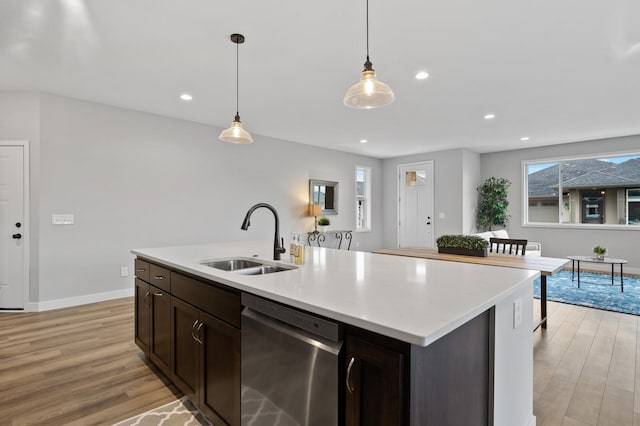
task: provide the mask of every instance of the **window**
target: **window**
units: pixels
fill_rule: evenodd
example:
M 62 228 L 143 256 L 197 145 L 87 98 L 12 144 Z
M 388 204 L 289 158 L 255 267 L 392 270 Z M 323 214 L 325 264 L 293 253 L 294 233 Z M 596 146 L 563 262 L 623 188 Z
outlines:
M 525 224 L 588 224 L 611 225 L 640 225 L 640 154 L 592 158 L 564 159 L 548 162 L 524 162 L 526 209 Z
M 356 231 L 366 231 L 371 230 L 371 186 L 370 182 L 371 178 L 371 169 L 366 167 L 362 167 L 356 166 L 355 183 L 355 190 L 356 198 L 355 202 L 356 210 Z

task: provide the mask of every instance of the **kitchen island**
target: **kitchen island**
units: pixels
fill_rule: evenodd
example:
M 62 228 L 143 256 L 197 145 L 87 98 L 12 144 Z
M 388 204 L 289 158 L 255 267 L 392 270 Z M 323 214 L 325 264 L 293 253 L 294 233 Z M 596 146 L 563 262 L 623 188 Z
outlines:
M 455 381 L 456 363 L 472 372 L 477 369 L 474 365 L 486 365 L 483 385 L 489 402 L 485 419 L 478 419 L 475 424 L 524 425 L 536 424 L 532 413 L 533 363 L 532 337 L 529 328 L 532 316 L 532 284 L 539 272 L 467 264 L 307 247 L 306 262 L 295 269 L 264 275 L 244 275 L 212 268 L 204 264 L 215 259 L 240 257 L 257 259 L 269 263 L 274 248 L 268 242 L 235 242 L 203 245 L 132 250 L 139 261 L 168 272 L 168 291 L 179 307 L 186 303 L 197 306 L 202 300 L 183 290 L 183 283 L 211 283 L 212 287 L 224 291 L 224 297 L 244 292 L 343 323 L 347 330 L 345 365 L 350 358 L 350 338 L 354 342 L 352 347 L 362 347 L 362 342 L 395 351 L 401 379 L 398 393 L 388 393 L 397 397 L 398 424 L 421 424 L 436 411 L 446 412 L 447 395 L 460 393 L 467 385 Z M 235 341 L 227 336 L 226 341 L 239 342 L 239 323 L 236 319 L 240 298 L 225 305 L 238 304 L 222 316 L 222 323 L 236 327 Z M 353 389 L 339 391 L 346 401 L 346 424 L 363 424 L 362 414 L 350 415 Z M 166 337 L 173 341 L 166 360 L 168 364 L 176 364 L 176 349 L 180 344 L 173 331 Z M 438 377 L 431 368 L 438 359 L 444 363 Z M 357 403 L 367 405 L 362 392 L 357 391 Z M 471 345 L 477 335 L 486 348 Z M 175 366 L 165 370 L 171 379 L 175 372 Z M 212 327 L 208 322 L 196 320 L 200 327 Z M 342 365 L 341 376 L 346 373 L 347 366 Z M 470 395 L 468 404 L 478 403 Z M 450 356 L 441 356 L 444 350 L 451 352 Z M 451 382 L 444 374 L 451 371 Z M 234 424 L 234 419 L 224 419 L 227 423 Z M 468 388 L 474 386 L 470 377 Z M 229 309 L 219 306 L 211 309 Z

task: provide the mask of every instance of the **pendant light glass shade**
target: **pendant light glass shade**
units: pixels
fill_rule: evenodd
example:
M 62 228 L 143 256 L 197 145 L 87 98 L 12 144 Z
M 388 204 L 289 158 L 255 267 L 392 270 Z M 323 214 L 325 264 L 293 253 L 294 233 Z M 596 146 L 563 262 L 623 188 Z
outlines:
M 219 139 L 224 142 L 240 144 L 246 144 L 254 142 L 251 134 L 244 129 L 240 120 L 239 111 L 239 56 L 238 45 L 244 43 L 245 39 L 243 35 L 239 34 L 231 34 L 230 38 L 232 42 L 236 44 L 236 57 L 237 61 L 236 66 L 236 101 L 237 111 L 234 120 L 229 128 L 221 132 Z
M 360 81 L 349 88 L 344 98 L 344 104 L 350 108 L 361 109 L 371 109 L 381 107 L 389 104 L 393 102 L 395 98 L 394 93 L 388 85 L 376 79 L 375 71 L 371 70 L 364 70 Z
M 366 41 L 367 55 L 361 80 L 349 88 L 343 100 L 345 106 L 357 109 L 371 109 L 381 107 L 389 104 L 393 102 L 395 98 L 394 93 L 388 85 L 376 79 L 376 75 L 369 57 L 369 4 L 366 0 Z
M 218 138 L 222 141 L 232 143 L 243 144 L 252 143 L 253 139 L 250 133 L 243 129 L 240 119 L 239 115 L 236 116 L 230 127 L 222 132 Z

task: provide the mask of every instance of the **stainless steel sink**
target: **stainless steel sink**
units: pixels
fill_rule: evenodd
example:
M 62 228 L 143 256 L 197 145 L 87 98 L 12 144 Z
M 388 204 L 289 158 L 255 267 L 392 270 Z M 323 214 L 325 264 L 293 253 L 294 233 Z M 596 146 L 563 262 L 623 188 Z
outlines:
M 231 258 L 229 259 L 219 259 L 202 262 L 201 264 L 207 266 L 217 269 L 244 275 L 261 275 L 290 270 L 298 268 L 293 266 L 278 264 L 273 264 L 253 259 L 237 258 Z
M 263 266 L 252 267 L 233 271 L 239 274 L 246 275 L 261 275 L 290 270 L 296 268 L 288 267 L 277 266 L 267 265 L 261 265 Z
M 209 266 L 218 269 L 226 271 L 234 271 L 242 269 L 255 267 L 262 266 L 262 263 L 251 260 L 243 259 L 227 259 L 223 260 L 215 260 L 203 263 L 203 265 Z

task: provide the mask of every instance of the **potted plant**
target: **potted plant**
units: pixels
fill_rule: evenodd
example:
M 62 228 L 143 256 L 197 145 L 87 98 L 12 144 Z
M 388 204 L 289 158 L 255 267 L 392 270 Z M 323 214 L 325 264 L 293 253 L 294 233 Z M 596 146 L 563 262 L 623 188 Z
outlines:
M 477 188 L 479 195 L 479 203 L 477 213 L 477 225 L 478 231 L 494 231 L 494 224 L 505 227 L 509 218 L 507 208 L 509 204 L 507 199 L 508 191 L 511 183 L 508 179 L 492 177 L 485 180 L 483 184 Z
M 321 233 L 322 232 L 326 232 L 327 228 L 330 224 L 330 220 L 326 217 L 322 216 L 318 218 L 318 227 Z
M 471 235 L 443 235 L 436 240 L 439 253 L 457 254 L 482 257 L 486 257 L 489 245 L 488 241 L 480 237 Z
M 607 250 L 606 247 L 600 246 L 601 245 L 597 245 L 592 248 L 593 252 L 596 256 L 596 259 L 600 260 L 604 260 L 605 256 Z

